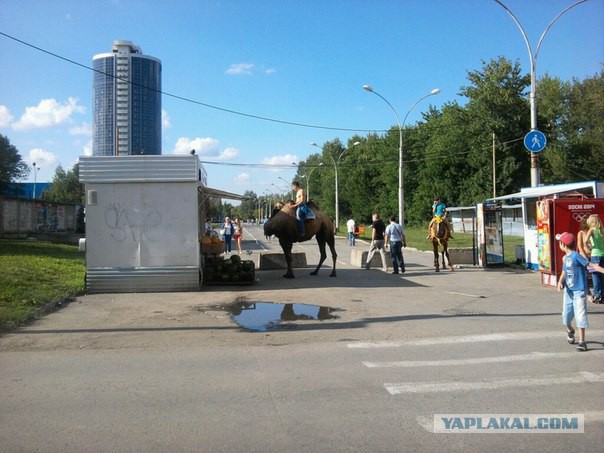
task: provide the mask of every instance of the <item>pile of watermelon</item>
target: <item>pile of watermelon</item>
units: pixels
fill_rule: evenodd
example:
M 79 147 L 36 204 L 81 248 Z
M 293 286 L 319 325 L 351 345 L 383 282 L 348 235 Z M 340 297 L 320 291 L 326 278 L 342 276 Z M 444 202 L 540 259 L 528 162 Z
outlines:
M 220 283 L 227 284 L 230 282 L 241 282 L 254 283 L 255 262 L 251 260 L 242 260 L 239 255 L 233 255 L 226 260 L 222 257 L 209 261 L 206 265 L 206 283 Z

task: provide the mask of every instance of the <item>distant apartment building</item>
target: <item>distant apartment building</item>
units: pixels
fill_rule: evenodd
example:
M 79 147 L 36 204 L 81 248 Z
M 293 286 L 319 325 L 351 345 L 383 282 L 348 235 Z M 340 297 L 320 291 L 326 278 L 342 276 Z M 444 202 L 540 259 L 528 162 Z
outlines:
M 161 155 L 161 60 L 144 54 L 140 48 L 129 41 L 114 41 L 111 53 L 98 54 L 93 57 L 94 78 L 93 83 L 93 156 L 141 155 Z

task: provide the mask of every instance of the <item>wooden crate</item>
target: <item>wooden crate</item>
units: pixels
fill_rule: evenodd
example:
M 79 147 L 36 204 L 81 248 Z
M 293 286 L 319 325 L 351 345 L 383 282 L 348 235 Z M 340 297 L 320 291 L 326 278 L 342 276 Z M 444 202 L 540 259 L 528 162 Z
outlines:
M 225 244 L 221 241 L 220 243 L 201 243 L 201 252 L 202 254 L 211 255 L 215 255 L 223 253 Z

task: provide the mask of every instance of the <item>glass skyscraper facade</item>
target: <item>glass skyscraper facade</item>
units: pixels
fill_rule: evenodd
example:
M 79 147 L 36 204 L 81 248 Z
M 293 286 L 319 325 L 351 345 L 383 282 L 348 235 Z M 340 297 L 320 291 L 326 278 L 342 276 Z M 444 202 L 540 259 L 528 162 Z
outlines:
M 161 62 L 156 58 L 144 55 L 139 47 L 128 41 L 114 41 L 112 52 L 93 56 L 94 77 L 93 82 L 93 155 L 103 156 L 120 155 L 161 155 Z

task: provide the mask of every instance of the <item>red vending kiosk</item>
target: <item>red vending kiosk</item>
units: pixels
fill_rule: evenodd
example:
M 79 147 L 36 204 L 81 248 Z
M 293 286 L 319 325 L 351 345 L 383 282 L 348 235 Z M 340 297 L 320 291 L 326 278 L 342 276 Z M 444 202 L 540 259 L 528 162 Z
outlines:
M 604 198 L 579 198 L 567 199 L 544 199 L 537 202 L 538 257 L 539 267 L 542 277 L 542 284 L 555 287 L 561 273 L 563 252 L 555 241 L 555 235 L 564 232 L 569 232 L 577 235 L 580 229 L 581 220 L 593 214 L 597 214 L 604 219 Z

